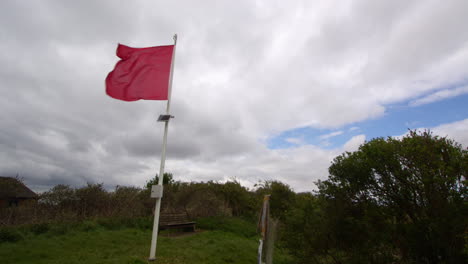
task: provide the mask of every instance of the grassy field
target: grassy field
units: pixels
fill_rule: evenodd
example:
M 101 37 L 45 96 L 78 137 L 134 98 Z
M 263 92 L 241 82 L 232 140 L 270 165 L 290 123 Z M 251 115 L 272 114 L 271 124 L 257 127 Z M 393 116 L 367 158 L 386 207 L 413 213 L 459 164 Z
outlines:
M 11 263 L 116 263 L 147 263 L 151 234 L 151 230 L 145 228 L 127 227 L 113 230 L 99 225 L 94 225 L 93 228 L 78 228 L 58 235 L 53 229 L 38 235 L 29 235 L 16 242 L 5 242 L 0 244 L 0 262 L 4 264 Z M 258 239 L 252 231 L 252 225 L 240 220 L 218 220 L 209 219 L 201 221 L 200 225 L 206 229 L 195 233 L 180 235 L 164 232 L 160 234 L 158 241 L 158 261 L 150 263 L 170 263 L 174 264 L 183 263 L 255 263 L 258 244 Z M 278 249 L 275 253 L 275 263 L 291 263 L 289 257 Z

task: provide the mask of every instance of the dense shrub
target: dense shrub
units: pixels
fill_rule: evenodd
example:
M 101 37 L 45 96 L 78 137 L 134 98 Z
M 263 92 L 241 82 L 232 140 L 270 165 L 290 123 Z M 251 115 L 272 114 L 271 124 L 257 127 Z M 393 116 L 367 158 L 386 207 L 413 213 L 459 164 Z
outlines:
M 133 187 L 117 186 L 114 191 L 107 191 L 102 184 L 88 184 L 82 187 L 76 188 L 65 185 L 58 185 L 43 193 L 37 203 L 24 206 L 0 209 L 0 226 L 29 225 L 31 233 L 40 234 L 48 232 L 57 233 L 64 233 L 68 231 L 59 224 L 82 222 L 89 226 L 82 228 L 91 230 L 96 227 L 91 223 L 95 222 L 100 226 L 111 229 L 122 225 L 126 226 L 135 225 L 147 228 L 153 227 L 151 221 L 138 220 L 134 222 L 124 222 L 130 219 L 151 219 L 154 213 L 155 200 L 150 197 L 150 186 L 157 181 L 157 177 L 148 181 L 144 189 Z M 174 181 L 171 174 L 167 174 L 165 180 L 164 197 L 162 201 L 162 211 L 169 212 L 186 212 L 192 219 L 201 217 L 220 216 L 248 216 L 255 218 L 258 212 L 257 194 L 242 186 L 235 180 L 224 183 L 211 182 L 184 182 Z
M 19 231 L 20 230 L 14 229 L 16 228 L 1 227 L 0 230 L 0 243 L 7 242 L 15 242 L 20 240 L 24 238 L 23 237 Z
M 330 176 L 328 180 L 319 183 L 319 197 L 315 203 L 311 202 L 301 205 L 295 204 L 295 209 L 288 221 L 289 231 L 297 236 L 302 243 L 288 242 L 289 246 L 299 247 L 296 254 L 306 262 L 306 257 L 315 256 L 315 263 L 325 263 L 329 260 L 336 263 L 462 263 L 466 256 L 463 252 L 465 245 L 463 234 L 468 228 L 466 220 L 468 211 L 466 200 L 467 194 L 466 177 L 468 170 L 468 151 L 453 141 L 435 136 L 428 132 L 419 133 L 411 131 L 408 136 L 401 139 L 387 138 L 376 138 L 362 145 L 358 151 L 337 156 L 329 169 Z
M 258 188 L 256 191 L 257 196 L 256 201 L 258 205 L 255 207 L 260 208 L 264 195 L 270 195 L 270 212 L 273 217 L 283 220 L 288 215 L 289 211 L 294 208 L 296 195 L 289 185 L 283 183 L 278 181 L 267 181 L 257 184 Z
M 255 222 L 251 221 L 251 219 L 245 219 L 237 217 L 206 217 L 197 219 L 197 226 L 202 229 L 209 230 L 219 230 L 239 234 L 245 237 L 254 237 L 258 235 L 256 228 Z
M 50 229 L 50 224 L 48 223 L 38 223 L 40 224 L 35 224 L 31 226 L 29 230 L 36 235 L 45 233 L 49 231 Z

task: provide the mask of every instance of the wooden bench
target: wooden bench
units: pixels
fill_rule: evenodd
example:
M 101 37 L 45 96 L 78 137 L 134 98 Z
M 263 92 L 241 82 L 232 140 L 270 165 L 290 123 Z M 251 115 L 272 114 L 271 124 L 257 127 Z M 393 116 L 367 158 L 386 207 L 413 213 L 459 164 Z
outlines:
M 195 226 L 196 222 L 190 221 L 186 213 L 162 213 L 159 220 L 159 228 L 160 230 L 169 229 L 183 229 L 184 232 L 195 232 Z

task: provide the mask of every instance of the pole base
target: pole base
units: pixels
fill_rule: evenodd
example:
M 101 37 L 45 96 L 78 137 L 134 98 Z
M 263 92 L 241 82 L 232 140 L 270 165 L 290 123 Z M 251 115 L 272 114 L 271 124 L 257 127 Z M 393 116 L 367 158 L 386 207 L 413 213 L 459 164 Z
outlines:
M 156 258 L 148 258 L 148 261 L 152 261 L 151 262 L 156 260 Z

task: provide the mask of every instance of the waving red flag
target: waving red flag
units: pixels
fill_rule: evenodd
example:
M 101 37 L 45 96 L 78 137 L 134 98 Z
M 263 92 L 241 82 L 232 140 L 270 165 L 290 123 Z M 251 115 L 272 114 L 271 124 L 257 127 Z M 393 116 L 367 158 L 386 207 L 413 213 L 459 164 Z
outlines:
M 122 59 L 116 65 L 113 71 L 109 73 L 106 79 L 106 93 L 113 98 L 126 101 L 134 101 L 142 99 L 147 100 L 168 100 L 169 88 L 169 82 L 174 45 L 162 46 L 143 48 L 134 48 L 119 44 L 117 50 L 117 56 Z

